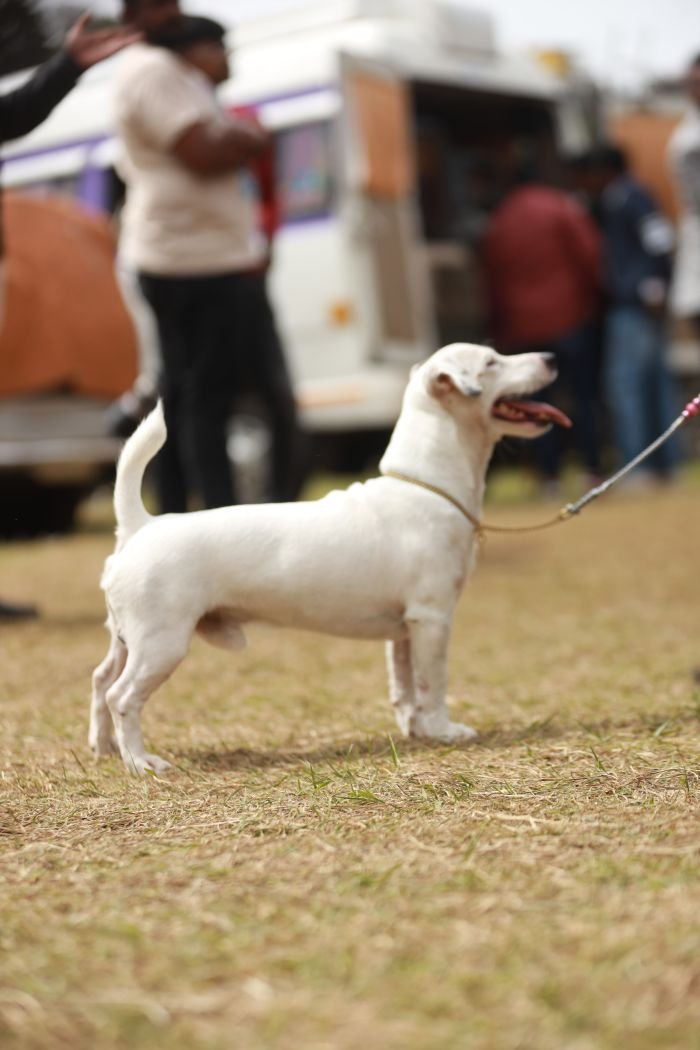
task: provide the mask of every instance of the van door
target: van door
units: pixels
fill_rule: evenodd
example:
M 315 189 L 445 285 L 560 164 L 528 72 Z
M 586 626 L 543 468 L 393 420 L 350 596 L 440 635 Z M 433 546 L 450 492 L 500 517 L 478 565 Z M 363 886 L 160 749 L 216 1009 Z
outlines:
M 344 209 L 356 285 L 360 289 L 362 320 L 372 360 L 406 365 L 423 358 L 435 349 L 436 339 L 426 257 L 418 218 L 414 146 L 408 86 L 399 77 L 380 65 L 354 56 L 341 56 L 343 96 Z

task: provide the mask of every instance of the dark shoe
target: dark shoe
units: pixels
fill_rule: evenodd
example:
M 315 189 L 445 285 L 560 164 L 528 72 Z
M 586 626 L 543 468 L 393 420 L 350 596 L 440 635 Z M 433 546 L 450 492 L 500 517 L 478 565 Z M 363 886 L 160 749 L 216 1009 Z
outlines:
M 38 609 L 34 606 L 12 604 L 0 601 L 0 623 L 7 622 L 15 622 L 30 619 L 36 619 L 39 615 Z

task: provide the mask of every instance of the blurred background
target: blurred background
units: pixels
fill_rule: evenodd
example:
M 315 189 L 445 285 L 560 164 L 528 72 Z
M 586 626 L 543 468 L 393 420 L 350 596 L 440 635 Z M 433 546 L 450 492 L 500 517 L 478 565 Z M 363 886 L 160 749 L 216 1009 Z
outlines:
M 700 51 L 700 7 L 690 0 L 550 2 L 426 0 L 184 0 L 183 10 L 217 18 L 227 25 L 233 76 L 220 88 L 223 106 L 250 108 L 272 137 L 276 212 L 270 290 L 308 442 L 307 473 L 371 471 L 394 423 L 410 366 L 451 341 L 498 341 L 497 288 L 485 265 L 484 250 L 493 216 L 523 175 L 567 195 L 600 227 L 600 199 L 591 186 L 588 156 L 603 142 L 623 147 L 633 175 L 650 192 L 668 223 L 675 227 L 682 211 L 668 155 L 669 141 L 688 106 L 685 83 L 689 63 Z M 110 479 L 120 442 L 109 430 L 110 409 L 158 352 L 147 308 L 114 277 L 123 193 L 109 91 L 121 55 L 90 71 L 37 131 L 2 148 L 8 248 L 8 318 L 0 340 L 0 535 L 7 537 L 70 530 L 84 501 Z M 0 0 L 0 93 L 16 86 L 58 47 L 85 5 L 49 0 Z M 243 499 L 263 498 L 270 456 L 270 421 L 252 389 L 232 408 L 229 453 Z M 699 386 L 700 346 L 693 324 L 666 311 L 667 357 L 680 406 Z M 611 413 L 603 394 L 606 293 L 602 277 L 589 367 L 601 444 L 600 472 L 616 466 Z M 517 462 L 536 480 L 580 488 L 592 478 L 573 437 L 554 476 L 544 473 L 537 451 L 507 449 L 496 458 L 494 471 Z M 117 18 L 118 2 L 92 0 L 95 21 Z M 575 382 L 557 393 L 557 404 L 576 407 Z M 261 190 L 251 172 L 247 189 L 263 209 Z M 686 439 L 683 461 L 691 464 L 698 450 Z

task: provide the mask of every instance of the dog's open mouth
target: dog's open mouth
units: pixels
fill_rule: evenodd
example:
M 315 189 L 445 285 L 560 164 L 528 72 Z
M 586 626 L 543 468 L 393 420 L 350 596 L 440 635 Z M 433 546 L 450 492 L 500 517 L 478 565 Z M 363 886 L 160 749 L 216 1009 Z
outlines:
M 521 424 L 533 424 L 537 426 L 547 426 L 554 424 L 568 428 L 572 427 L 572 422 L 567 415 L 555 407 L 543 402 L 518 400 L 506 398 L 499 398 L 494 404 L 492 410 L 492 416 L 510 423 Z

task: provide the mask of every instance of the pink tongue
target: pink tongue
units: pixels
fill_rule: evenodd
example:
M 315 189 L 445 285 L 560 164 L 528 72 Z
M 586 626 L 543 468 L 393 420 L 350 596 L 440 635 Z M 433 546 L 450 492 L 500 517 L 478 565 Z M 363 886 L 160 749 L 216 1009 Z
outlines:
M 528 415 L 539 416 L 545 416 L 553 422 L 563 427 L 570 428 L 574 425 L 568 416 L 557 408 L 546 403 L 531 401 L 519 401 L 505 402 L 512 407 L 521 411 Z

